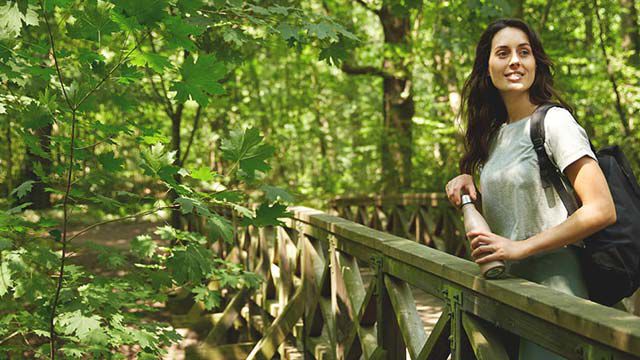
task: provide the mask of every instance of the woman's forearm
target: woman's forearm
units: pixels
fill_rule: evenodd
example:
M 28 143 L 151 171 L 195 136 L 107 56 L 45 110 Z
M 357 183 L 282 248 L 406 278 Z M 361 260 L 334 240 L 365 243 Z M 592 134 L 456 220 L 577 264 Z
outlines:
M 594 204 L 590 205 L 583 205 L 563 222 L 523 241 L 526 257 L 543 252 L 557 249 L 584 239 L 596 232 L 614 223 L 616 220 L 615 207 L 612 211 L 608 204 Z

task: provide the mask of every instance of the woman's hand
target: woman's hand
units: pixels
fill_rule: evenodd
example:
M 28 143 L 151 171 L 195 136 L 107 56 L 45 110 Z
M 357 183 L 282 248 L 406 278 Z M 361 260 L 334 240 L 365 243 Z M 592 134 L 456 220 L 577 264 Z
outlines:
M 527 250 L 525 241 L 514 241 L 490 232 L 478 231 L 472 231 L 467 233 L 467 237 L 471 240 L 472 257 L 476 263 L 481 264 L 496 260 L 520 260 L 529 256 Z
M 446 194 L 449 200 L 454 206 L 459 207 L 461 203 L 461 196 L 463 192 L 470 195 L 472 200 L 477 200 L 477 194 L 475 185 L 472 176 L 467 174 L 462 174 L 449 181 L 445 187 Z

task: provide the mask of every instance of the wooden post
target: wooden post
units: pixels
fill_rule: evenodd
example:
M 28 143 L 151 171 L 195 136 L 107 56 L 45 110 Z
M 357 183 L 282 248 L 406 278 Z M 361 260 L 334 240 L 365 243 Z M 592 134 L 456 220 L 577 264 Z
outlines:
M 392 304 L 384 282 L 384 275 L 383 266 L 384 262 L 382 257 L 373 257 L 373 265 L 376 271 L 377 309 L 376 313 L 377 317 L 378 331 L 378 343 L 382 348 L 385 353 L 385 358 L 391 360 L 400 359 L 404 359 L 406 355 L 405 343 L 402 337 L 400 328 L 398 325 Z

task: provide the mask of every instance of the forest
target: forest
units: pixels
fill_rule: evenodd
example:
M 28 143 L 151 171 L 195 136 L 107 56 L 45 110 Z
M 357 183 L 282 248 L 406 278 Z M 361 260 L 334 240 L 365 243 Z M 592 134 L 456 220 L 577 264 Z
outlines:
M 185 289 L 210 309 L 220 306 L 222 293 L 206 285 L 214 277 L 222 288 L 258 287 L 260 277 L 218 256 L 210 238 L 231 244 L 242 227 L 276 226 L 289 215 L 287 207 L 301 205 L 325 210 L 331 198 L 370 195 L 443 192 L 445 183 L 459 173 L 458 162 L 463 151 L 464 126 L 458 114 L 462 87 L 470 71 L 479 35 L 491 21 L 504 17 L 522 18 L 536 30 L 554 64 L 554 83 L 597 148 L 615 144 L 622 146 L 636 174 L 640 171 L 640 134 L 636 128 L 640 107 L 640 30 L 636 0 L 456 0 L 444 1 L 398 0 L 0 0 L 0 298 L 0 358 L 128 358 L 121 349 L 134 345 L 138 359 L 157 359 L 181 336 L 165 322 L 149 320 L 176 289 Z M 90 239 L 92 231 L 108 224 L 117 238 L 119 226 L 142 220 L 158 225 L 118 246 Z M 199 220 L 207 224 L 208 236 L 192 231 Z

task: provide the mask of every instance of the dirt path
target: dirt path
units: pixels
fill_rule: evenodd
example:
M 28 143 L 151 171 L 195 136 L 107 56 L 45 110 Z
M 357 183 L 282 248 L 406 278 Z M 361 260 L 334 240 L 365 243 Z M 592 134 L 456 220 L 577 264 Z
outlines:
M 92 242 L 99 245 L 108 246 L 121 251 L 128 249 L 130 243 L 136 236 L 148 234 L 160 244 L 166 245 L 158 236 L 153 233 L 157 226 L 163 226 L 165 223 L 149 222 L 129 222 L 125 223 L 113 223 L 102 225 L 91 230 L 74 240 L 75 245 Z M 122 275 L 121 272 L 104 269 L 96 266 L 95 258 L 95 254 L 89 249 L 82 247 L 82 251 L 70 254 L 71 261 L 75 263 L 91 269 L 96 272 L 103 275 L 115 276 Z M 196 342 L 195 334 L 187 329 L 175 329 L 179 334 L 183 336 L 183 340 L 167 349 L 167 354 L 162 358 L 166 360 L 181 360 L 185 359 L 184 351 L 185 347 Z M 155 321 L 161 321 L 169 323 L 171 319 L 171 314 L 165 311 L 160 311 L 152 315 L 154 316 L 148 320 Z M 139 350 L 136 345 L 131 347 L 123 347 L 120 352 L 129 359 L 137 359 L 136 354 Z M 77 233 L 83 227 L 79 227 L 71 230 L 70 235 Z M 164 309 L 164 304 L 158 303 L 152 306 Z

